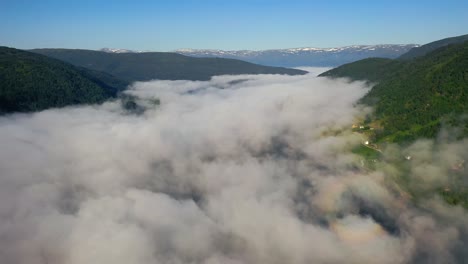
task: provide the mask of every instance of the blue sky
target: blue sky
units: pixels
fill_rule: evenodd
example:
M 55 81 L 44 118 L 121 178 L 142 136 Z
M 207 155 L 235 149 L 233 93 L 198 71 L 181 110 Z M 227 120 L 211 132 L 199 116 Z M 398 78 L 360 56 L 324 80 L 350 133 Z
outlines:
M 50 47 L 96 49 L 104 47 L 123 48 L 141 50 L 168 51 L 180 48 L 205 48 L 235 50 L 240 49 L 263 49 L 301 47 L 333 47 L 358 44 L 411 43 L 421 44 L 447 37 L 468 34 L 468 0 L 424 1 L 420 0 L 392 1 L 380 0 L 366 1 L 299 1 L 252 0 L 248 1 L 236 0 L 159 0 L 148 1 L 60 0 L 0 0 L 0 45 L 25 49 Z

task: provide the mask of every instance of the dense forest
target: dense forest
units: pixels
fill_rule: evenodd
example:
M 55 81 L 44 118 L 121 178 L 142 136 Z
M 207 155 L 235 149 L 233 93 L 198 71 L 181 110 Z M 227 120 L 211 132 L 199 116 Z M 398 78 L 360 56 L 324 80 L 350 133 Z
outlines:
M 468 41 L 460 44 L 452 44 L 435 50 L 423 56 L 404 61 L 400 60 L 380 59 L 376 58 L 363 60 L 342 66 L 324 73 L 320 76 L 339 77 L 347 77 L 353 80 L 367 80 L 376 84 L 372 89 L 360 102 L 375 106 L 375 119 L 384 129 L 376 130 L 376 141 L 402 142 L 409 141 L 422 137 L 434 138 L 443 124 L 458 127 L 463 130 L 460 136 L 468 135 L 467 123 L 463 116 L 468 110 Z
M 42 55 L 11 48 L 4 47 L 0 47 L 0 113 L 21 112 L 37 111 L 53 107 L 61 107 L 76 104 L 84 104 L 99 103 L 109 98 L 116 96 L 118 92 L 126 87 L 129 83 L 118 79 L 108 74 L 76 67 L 66 63 Z
M 195 58 L 174 53 L 162 52 L 126 53 L 109 53 L 101 51 L 64 49 L 36 49 L 30 51 L 61 60 L 74 65 L 108 73 L 130 82 L 137 81 L 146 81 L 154 79 L 167 80 L 208 80 L 215 75 L 256 74 L 279 74 L 298 75 L 307 73 L 306 71 L 277 67 L 263 66 L 235 59 L 213 58 Z

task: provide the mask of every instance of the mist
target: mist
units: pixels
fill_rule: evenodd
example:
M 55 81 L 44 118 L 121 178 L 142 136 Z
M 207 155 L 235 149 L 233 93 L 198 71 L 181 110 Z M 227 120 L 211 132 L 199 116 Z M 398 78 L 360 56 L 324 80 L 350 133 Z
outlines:
M 460 263 L 468 257 L 465 250 L 468 245 L 468 216 L 463 208 L 446 204 L 437 196 L 429 196 L 423 201 L 416 202 L 409 198 L 394 179 L 400 174 L 397 168 L 383 162 L 373 171 L 361 166 L 361 158 L 350 150 L 362 143 L 362 138 L 350 129 L 353 123 L 373 110 L 355 103 L 371 89 L 366 83 L 314 77 L 320 69 L 309 69 L 311 74 L 300 76 L 265 75 L 217 76 L 208 81 L 155 81 L 134 83 L 126 93 L 134 97 L 139 111 L 128 110 L 117 100 L 94 106 L 71 107 L 28 114 L 17 114 L 0 117 L 0 258 L 3 263 L 79 264 L 86 263 L 142 264 L 155 263 L 259 264 L 279 263 Z M 442 139 L 437 141 L 423 140 L 406 147 L 388 146 L 383 152 L 384 160 L 398 159 L 410 155 L 413 159 L 405 161 L 413 179 L 409 185 L 423 192 L 450 184 L 449 173 L 454 163 L 468 159 L 468 142 Z

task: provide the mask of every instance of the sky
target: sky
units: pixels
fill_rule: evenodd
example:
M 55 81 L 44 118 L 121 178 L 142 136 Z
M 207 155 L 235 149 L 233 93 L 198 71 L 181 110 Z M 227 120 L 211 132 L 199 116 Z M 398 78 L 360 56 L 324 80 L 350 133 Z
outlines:
M 245 49 L 254 50 L 302 47 L 335 47 L 362 44 L 423 44 L 439 39 L 468 33 L 468 0 L 454 0 L 438 1 L 426 0 L 402 1 L 398 0 L 366 1 L 305 1 L 253 0 L 245 1 L 205 0 L 135 1 L 117 0 L 111 1 L 75 0 L 0 0 L 0 45 L 23 49 L 38 48 L 70 48 L 99 49 L 105 47 L 157 51 L 168 51 L 183 48 L 238 50 Z

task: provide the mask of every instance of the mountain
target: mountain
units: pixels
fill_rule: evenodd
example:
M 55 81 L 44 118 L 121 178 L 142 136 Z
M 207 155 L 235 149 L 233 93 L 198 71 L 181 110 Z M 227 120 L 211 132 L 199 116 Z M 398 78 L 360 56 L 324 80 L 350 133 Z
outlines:
M 289 67 L 310 66 L 333 67 L 366 58 L 373 57 L 396 58 L 413 48 L 419 46 L 414 44 L 400 45 L 395 45 L 390 44 L 386 45 L 359 45 L 334 48 L 314 48 L 310 47 L 304 48 L 280 49 L 255 51 L 247 50 L 232 51 L 216 50 L 178 49 L 174 52 L 188 56 L 199 57 L 214 57 L 238 59 L 263 65 Z
M 462 43 L 466 41 L 468 41 L 468 33 L 467 35 L 463 35 L 455 37 L 447 38 L 429 43 L 421 46 L 412 48 L 411 50 L 399 57 L 399 59 L 406 60 L 426 55 L 426 54 L 444 46 L 446 46 L 452 44 L 457 44 Z
M 377 143 L 385 141 L 396 142 L 407 142 L 422 137 L 434 138 L 444 124 L 462 129 L 461 136 L 468 136 L 468 124 L 467 119 L 463 117 L 468 111 L 468 41 L 458 44 L 454 44 L 442 47 L 412 60 L 396 60 L 372 58 L 344 65 L 319 75 L 327 77 L 347 77 L 354 80 L 366 80 L 377 83 L 365 97 L 361 99 L 362 103 L 373 105 L 375 109 L 373 124 L 376 128 L 384 128 L 375 130 L 375 139 Z
M 130 82 L 137 81 L 146 81 L 154 79 L 167 80 L 208 80 L 213 76 L 217 75 L 256 74 L 278 74 L 299 75 L 307 73 L 306 71 L 277 67 L 271 67 L 253 64 L 248 62 L 233 59 L 213 58 L 195 58 L 174 53 L 160 52 L 122 53 L 85 50 L 63 49 L 36 49 L 31 51 L 67 62 L 77 66 L 108 73 Z
M 99 50 L 99 51 L 111 53 L 139 53 L 143 51 L 137 51 L 125 49 L 119 49 L 107 48 L 103 48 Z
M 126 87 L 128 83 L 120 80 L 108 74 L 76 67 L 67 63 L 38 54 L 16 49 L 4 47 L 0 47 L 0 113 L 23 112 L 36 111 L 54 107 L 62 107 L 67 105 L 100 103 L 109 98 L 116 96 L 118 92 Z

